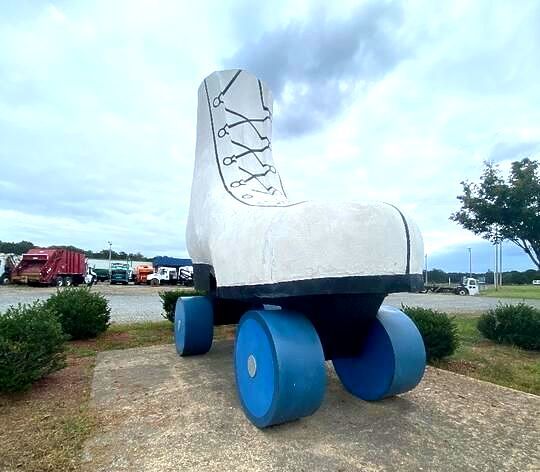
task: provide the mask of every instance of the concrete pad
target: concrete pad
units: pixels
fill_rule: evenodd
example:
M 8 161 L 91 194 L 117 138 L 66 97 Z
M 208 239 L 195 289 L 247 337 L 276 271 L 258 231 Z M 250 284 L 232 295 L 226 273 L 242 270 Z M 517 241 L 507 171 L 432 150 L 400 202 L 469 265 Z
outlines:
M 368 403 L 355 398 L 343 390 L 330 364 L 328 368 L 328 389 L 323 405 L 315 415 L 295 422 L 259 431 L 244 416 L 236 396 L 232 362 L 232 342 L 216 342 L 209 355 L 179 359 L 172 345 L 101 353 L 98 358 L 93 384 L 92 400 L 102 423 L 99 433 L 85 443 L 83 471 L 287 471 L 315 471 L 446 470 L 525 471 L 540 470 L 540 397 L 523 393 L 429 367 L 423 382 L 413 392 L 375 403 Z

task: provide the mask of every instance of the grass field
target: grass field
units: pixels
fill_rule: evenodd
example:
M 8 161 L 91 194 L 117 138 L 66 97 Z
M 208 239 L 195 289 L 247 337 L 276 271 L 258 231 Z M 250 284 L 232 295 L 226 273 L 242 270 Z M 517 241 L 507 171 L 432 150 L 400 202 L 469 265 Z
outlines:
M 455 320 L 458 327 L 460 345 L 455 354 L 447 359 L 434 363 L 435 366 L 441 368 L 463 374 L 472 377 L 534 394 L 540 395 L 540 352 L 528 351 L 516 347 L 496 344 L 482 337 L 476 326 L 478 317 L 456 316 Z
M 47 471 L 79 471 L 79 460 L 84 442 L 100 425 L 89 404 L 92 377 L 97 354 L 103 351 L 172 343 L 172 326 L 169 321 L 125 324 L 113 324 L 107 332 L 93 340 L 67 342 L 67 367 L 37 382 L 29 391 L 13 395 L 0 395 L 0 416 L 2 420 L 0 431 L 0 470 L 23 470 L 28 472 Z M 446 360 L 435 363 L 436 367 L 532 393 L 540 395 L 540 352 L 530 352 L 509 346 L 497 345 L 483 338 L 476 328 L 477 317 L 456 316 L 456 322 L 458 326 L 461 345 L 455 354 Z M 215 339 L 231 339 L 234 335 L 235 326 L 222 326 L 215 329 Z
M 532 285 L 515 285 L 503 286 L 497 290 L 490 288 L 486 290 L 481 291 L 481 296 L 494 297 L 505 298 L 528 299 L 540 299 L 540 286 L 530 284 Z

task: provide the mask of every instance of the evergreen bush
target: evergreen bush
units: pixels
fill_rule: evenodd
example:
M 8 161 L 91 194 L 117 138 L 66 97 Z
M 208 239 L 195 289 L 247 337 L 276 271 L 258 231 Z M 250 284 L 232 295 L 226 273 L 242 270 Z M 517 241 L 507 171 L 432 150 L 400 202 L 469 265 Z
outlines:
M 409 316 L 416 325 L 423 339 L 426 350 L 427 361 L 442 359 L 453 354 L 459 345 L 459 341 L 456 323 L 447 313 L 427 308 L 417 307 L 402 306 L 402 310 Z
M 65 366 L 64 344 L 66 337 L 58 320 L 56 313 L 43 302 L 35 302 L 31 304 L 22 304 L 8 308 L 6 312 L 0 314 L 0 392 L 13 392 L 26 389 L 35 381 Z
M 159 295 L 162 301 L 163 311 L 162 316 L 166 319 L 173 323 L 175 319 L 175 311 L 177 300 L 181 297 L 186 294 L 185 290 L 172 290 L 170 291 L 163 291 L 159 293 Z
M 482 315 L 479 320 L 477 326 L 479 331 L 487 338 L 497 343 L 508 344 L 512 344 L 524 349 L 533 350 L 540 350 L 540 310 L 524 303 L 516 304 L 502 304 Z
M 182 289 L 177 289 L 175 290 L 163 291 L 158 294 L 161 299 L 164 313 L 161 313 L 163 317 L 173 323 L 175 318 L 175 310 L 177 301 L 179 297 L 186 296 L 190 296 L 203 295 L 206 293 L 197 291 Z
M 66 287 L 59 290 L 46 301 L 46 305 L 57 313 L 60 322 L 65 333 L 69 335 L 73 339 L 84 339 L 93 338 L 107 330 L 110 324 L 110 310 L 107 299 L 101 294 L 92 292 L 89 287 Z

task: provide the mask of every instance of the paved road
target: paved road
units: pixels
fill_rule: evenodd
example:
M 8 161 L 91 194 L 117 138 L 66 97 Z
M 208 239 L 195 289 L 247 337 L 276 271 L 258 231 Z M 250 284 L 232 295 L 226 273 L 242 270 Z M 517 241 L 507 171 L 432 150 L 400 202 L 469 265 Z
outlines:
M 109 300 L 112 316 L 112 321 L 118 322 L 162 320 L 161 311 L 161 303 L 158 292 L 172 288 L 161 288 L 134 286 L 112 286 L 105 284 L 99 284 L 92 289 L 101 293 Z M 479 313 L 495 306 L 500 302 L 507 303 L 519 303 L 519 299 L 502 299 L 483 297 L 460 296 L 447 294 L 416 294 L 400 293 L 388 296 L 384 303 L 399 307 L 403 304 L 411 306 L 419 306 L 441 310 L 450 313 L 461 313 L 468 314 Z M 0 313 L 11 305 L 19 303 L 30 303 L 37 299 L 45 299 L 55 292 L 56 288 L 35 288 L 9 286 L 0 288 Z M 540 309 L 540 300 L 527 300 L 528 303 Z

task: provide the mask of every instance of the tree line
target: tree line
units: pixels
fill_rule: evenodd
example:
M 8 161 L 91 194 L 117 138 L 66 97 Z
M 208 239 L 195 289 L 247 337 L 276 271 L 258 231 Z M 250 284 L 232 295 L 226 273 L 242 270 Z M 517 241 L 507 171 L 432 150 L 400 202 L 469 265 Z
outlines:
M 31 249 L 38 246 L 29 241 L 11 242 L 0 241 L 0 253 L 11 253 L 21 255 L 27 252 Z M 70 245 L 52 245 L 45 248 L 56 249 L 65 249 L 84 253 L 88 258 L 99 259 L 109 259 L 109 249 L 103 249 L 97 252 L 86 250 Z M 136 253 L 127 253 L 123 251 L 118 252 L 111 250 L 111 259 L 122 260 L 152 261 L 152 259 L 145 256 L 138 252 Z

